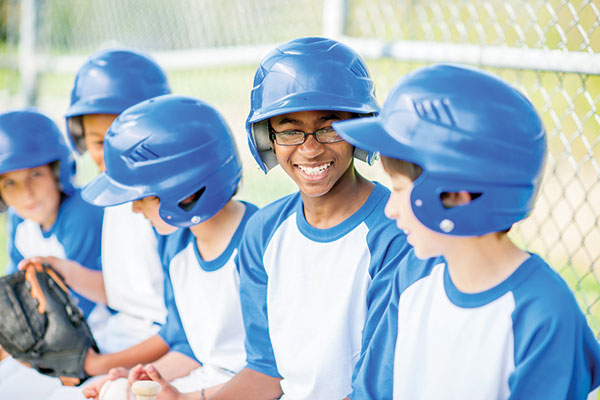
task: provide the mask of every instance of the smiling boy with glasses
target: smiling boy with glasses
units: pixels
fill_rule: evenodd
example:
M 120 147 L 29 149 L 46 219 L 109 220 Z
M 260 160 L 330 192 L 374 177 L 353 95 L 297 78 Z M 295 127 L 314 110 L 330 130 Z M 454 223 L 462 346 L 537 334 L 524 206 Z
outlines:
M 374 86 L 364 62 L 356 52 L 341 43 L 324 38 L 302 38 L 283 44 L 266 56 L 256 72 L 251 99 L 251 110 L 246 124 L 251 152 L 264 173 L 279 164 L 298 186 L 299 192 L 284 197 L 259 210 L 248 222 L 239 252 L 241 302 L 246 333 L 247 365 L 210 399 L 342 399 L 350 393 L 353 369 L 359 357 L 363 328 L 368 310 L 377 317 L 381 294 L 385 292 L 392 273 L 409 248 L 404 236 L 383 213 L 389 193 L 387 189 L 362 177 L 354 167 L 354 157 L 370 162 L 371 154 L 355 148 L 340 138 L 331 127 L 333 122 L 378 113 L 379 107 L 374 96 Z M 201 393 L 181 398 L 203 398 Z

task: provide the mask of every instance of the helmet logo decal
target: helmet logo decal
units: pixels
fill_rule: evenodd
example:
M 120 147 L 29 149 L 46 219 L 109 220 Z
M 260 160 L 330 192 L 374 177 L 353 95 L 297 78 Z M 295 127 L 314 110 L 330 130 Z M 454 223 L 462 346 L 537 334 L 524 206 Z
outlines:
M 122 157 L 128 164 L 132 165 L 141 162 L 157 159 L 160 157 L 153 151 L 142 141 L 128 150 L 128 151 L 123 154 Z
M 421 119 L 430 121 L 440 125 L 451 126 L 449 127 L 456 126 L 455 118 L 453 116 L 450 107 L 450 101 L 446 98 L 440 99 L 413 101 L 413 104 L 416 112 Z

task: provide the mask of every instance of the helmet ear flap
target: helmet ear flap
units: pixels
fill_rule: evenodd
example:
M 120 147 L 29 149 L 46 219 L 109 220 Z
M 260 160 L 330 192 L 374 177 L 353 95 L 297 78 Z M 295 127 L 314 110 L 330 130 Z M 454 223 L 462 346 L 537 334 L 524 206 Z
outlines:
M 68 131 L 71 135 L 76 149 L 81 155 L 86 151 L 86 147 L 84 135 L 83 124 L 83 117 L 80 115 L 76 116 L 70 117 L 67 120 Z
M 251 130 L 255 145 L 259 155 L 266 168 L 266 172 L 275 167 L 278 163 L 275 152 L 273 150 L 269 132 L 269 123 L 267 118 L 266 120 L 259 121 L 251 125 Z

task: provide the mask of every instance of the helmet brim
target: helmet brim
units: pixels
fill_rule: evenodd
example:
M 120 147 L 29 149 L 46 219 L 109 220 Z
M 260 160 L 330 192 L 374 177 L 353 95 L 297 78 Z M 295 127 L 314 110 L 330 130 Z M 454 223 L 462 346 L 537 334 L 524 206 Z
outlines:
M 406 160 L 414 162 L 414 160 L 409 159 L 411 151 L 409 147 L 402 144 L 396 139 L 390 135 L 384 126 L 380 117 L 367 117 L 334 122 L 332 125 L 336 132 L 346 141 L 356 147 L 374 153 L 378 153 L 381 155 L 396 158 L 402 158 L 406 155 Z
M 141 188 L 122 185 L 114 180 L 104 172 L 103 172 L 83 188 L 82 193 L 83 199 L 89 203 L 100 207 L 114 206 L 147 197 Z

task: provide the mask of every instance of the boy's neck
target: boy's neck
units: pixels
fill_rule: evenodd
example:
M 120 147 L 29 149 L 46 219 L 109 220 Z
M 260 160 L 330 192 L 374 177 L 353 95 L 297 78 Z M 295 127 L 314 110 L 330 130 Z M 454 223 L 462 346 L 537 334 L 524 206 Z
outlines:
M 358 173 L 354 167 L 351 167 L 336 183 L 329 192 L 324 195 L 317 197 L 310 197 L 306 196 L 301 193 L 302 197 L 305 217 L 308 223 L 312 226 L 321 229 L 326 229 L 337 225 L 345 220 L 359 209 L 365 203 L 375 185 L 363 177 Z
M 190 230 L 195 237 L 198 249 L 204 261 L 211 261 L 217 258 L 226 250 L 242 219 L 245 211 L 246 206 L 242 203 L 231 199 L 219 212 L 209 219 L 199 224 L 190 227 Z
M 450 250 L 444 253 L 452 280 L 457 289 L 466 293 L 475 293 L 487 290 L 499 284 L 505 280 L 529 257 L 528 253 L 518 248 L 506 234 L 500 235 L 493 233 L 478 237 L 457 237 Z

